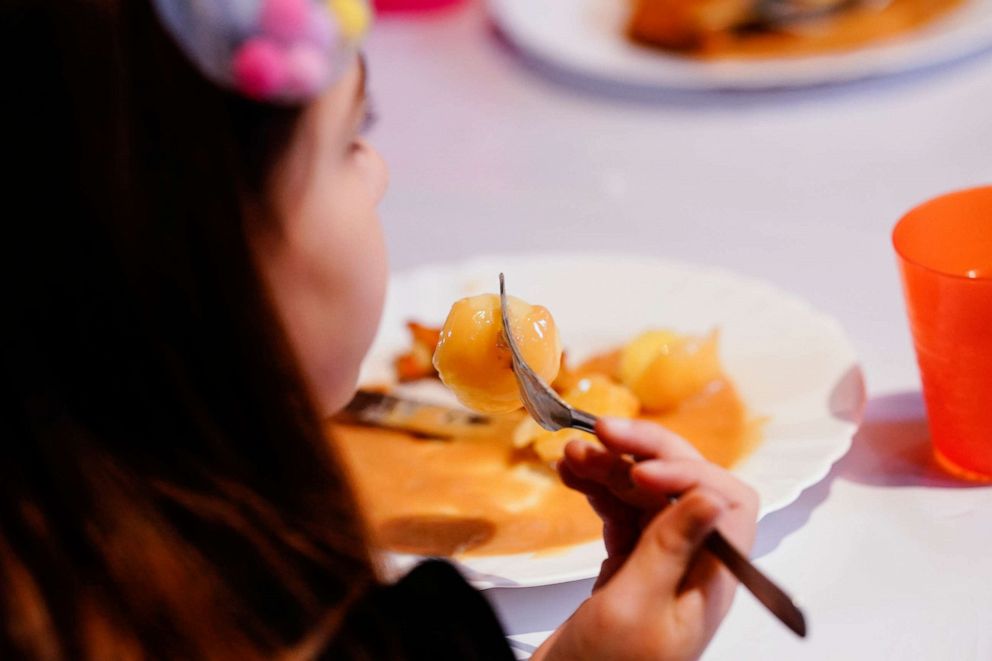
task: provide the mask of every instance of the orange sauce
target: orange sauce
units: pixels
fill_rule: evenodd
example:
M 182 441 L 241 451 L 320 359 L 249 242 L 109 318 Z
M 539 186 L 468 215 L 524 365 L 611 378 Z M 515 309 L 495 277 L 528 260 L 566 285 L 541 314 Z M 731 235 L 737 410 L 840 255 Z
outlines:
M 725 378 L 713 382 L 702 392 L 685 400 L 673 411 L 653 416 L 641 416 L 669 428 L 690 441 L 706 459 L 726 468 L 731 467 L 754 449 L 761 439 L 761 430 L 764 420 L 750 415 L 732 382 Z
M 582 495 L 563 486 L 552 468 L 541 463 L 531 451 L 515 449 L 508 434 L 449 440 L 426 440 L 398 431 L 331 424 L 327 430 L 354 478 L 355 487 L 379 545 L 397 551 L 433 555 L 496 555 L 529 552 L 548 552 L 599 538 L 602 525 Z M 706 457 L 728 468 L 753 448 L 760 435 L 760 424 L 750 418 L 733 385 L 727 379 L 712 383 L 705 391 L 684 401 L 676 410 L 651 418 L 677 431 L 694 443 Z
M 803 27 L 798 26 L 788 31 L 761 30 L 721 33 L 708 39 L 704 46 L 691 55 L 703 58 L 756 58 L 806 56 L 849 50 L 888 40 L 909 33 L 946 15 L 963 4 L 964 0 L 893 0 L 882 9 L 869 6 L 854 6 Z

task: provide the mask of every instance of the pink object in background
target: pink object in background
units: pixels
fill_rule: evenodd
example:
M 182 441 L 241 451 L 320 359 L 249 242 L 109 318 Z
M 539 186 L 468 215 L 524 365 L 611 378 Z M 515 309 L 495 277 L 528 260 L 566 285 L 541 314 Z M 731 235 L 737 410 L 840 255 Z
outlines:
M 408 13 L 443 9 L 457 5 L 462 4 L 465 0 L 374 0 L 374 5 L 377 12 L 382 13 Z

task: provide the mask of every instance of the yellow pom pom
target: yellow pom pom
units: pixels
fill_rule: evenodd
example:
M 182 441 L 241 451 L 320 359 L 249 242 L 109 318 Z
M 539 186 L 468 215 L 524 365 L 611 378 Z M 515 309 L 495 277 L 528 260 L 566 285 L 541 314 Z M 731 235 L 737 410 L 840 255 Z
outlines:
M 329 0 L 330 8 L 338 18 L 343 35 L 350 40 L 356 39 L 366 33 L 371 21 L 371 15 L 367 4 L 361 0 Z

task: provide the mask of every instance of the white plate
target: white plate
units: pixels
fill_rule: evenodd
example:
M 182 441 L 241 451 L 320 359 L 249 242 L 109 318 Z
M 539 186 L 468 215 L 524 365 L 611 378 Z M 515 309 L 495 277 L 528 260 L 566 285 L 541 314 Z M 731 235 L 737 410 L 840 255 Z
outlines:
M 713 268 L 625 255 L 560 254 L 550 255 L 488 257 L 462 263 L 436 265 L 397 275 L 392 279 L 380 331 L 363 369 L 363 381 L 381 382 L 392 378 L 391 359 L 409 344 L 404 322 L 411 319 L 439 324 L 456 298 L 497 290 L 499 272 L 506 273 L 508 291 L 528 301 L 545 305 L 552 311 L 569 354 L 575 358 L 620 344 L 649 327 L 667 327 L 686 332 L 701 333 L 718 326 L 721 330 L 721 360 L 752 412 L 770 417 L 761 445 L 734 470 L 761 495 L 761 515 L 783 507 L 825 476 L 833 463 L 848 450 L 866 398 L 854 351 L 838 323 L 797 298 L 761 282 Z M 476 587 L 525 587 L 594 577 L 606 552 L 600 542 L 576 546 L 560 554 L 525 554 L 465 559 L 460 566 Z M 399 572 L 418 558 L 391 554 L 390 559 Z
M 506 36 L 526 54 L 573 74 L 634 87 L 683 90 L 750 89 L 808 86 L 844 82 L 911 71 L 953 61 L 992 47 L 992 0 L 967 0 L 965 5 L 933 23 L 900 38 L 856 50 L 819 56 L 706 62 L 664 53 L 635 45 L 625 38 L 623 28 L 629 5 L 628 0 L 488 0 L 491 14 Z

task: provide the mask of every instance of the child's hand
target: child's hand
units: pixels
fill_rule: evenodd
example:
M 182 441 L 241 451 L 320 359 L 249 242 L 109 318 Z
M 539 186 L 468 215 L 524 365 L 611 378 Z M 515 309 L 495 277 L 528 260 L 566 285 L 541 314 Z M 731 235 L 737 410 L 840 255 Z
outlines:
M 570 443 L 558 468 L 565 483 L 585 494 L 604 522 L 604 538 L 608 552 L 592 595 L 540 649 L 533 659 L 694 659 L 700 655 L 730 607 L 737 581 L 712 555 L 699 550 L 704 537 L 717 526 L 725 537 L 746 555 L 754 540 L 758 499 L 755 492 L 728 472 L 702 458 L 683 438 L 655 424 L 604 418 L 596 430 L 604 448 L 580 441 Z

